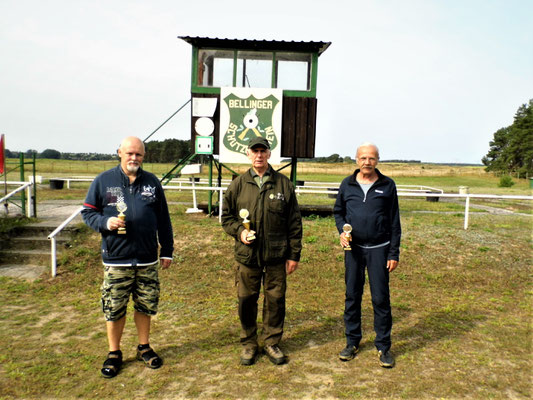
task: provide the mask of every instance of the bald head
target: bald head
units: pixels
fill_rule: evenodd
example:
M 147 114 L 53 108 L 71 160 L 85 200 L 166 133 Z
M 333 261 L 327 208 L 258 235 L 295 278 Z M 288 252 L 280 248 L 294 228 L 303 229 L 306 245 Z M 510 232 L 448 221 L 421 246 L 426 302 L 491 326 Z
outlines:
M 139 146 L 142 148 L 143 154 L 144 156 L 145 147 L 143 141 L 137 137 L 133 136 L 130 136 L 123 139 L 120 145 L 119 150 L 122 148 L 134 145 L 135 146 Z
M 125 174 L 131 177 L 135 177 L 142 163 L 145 153 L 145 149 L 144 144 L 139 138 L 132 136 L 124 138 L 118 150 L 118 155 L 121 161 L 121 167 Z
M 378 161 L 379 159 L 379 151 L 378 147 L 374 144 L 370 142 L 364 142 L 357 148 L 356 155 L 356 159 L 358 159 L 360 153 L 363 149 L 368 150 L 374 151 L 376 157 Z

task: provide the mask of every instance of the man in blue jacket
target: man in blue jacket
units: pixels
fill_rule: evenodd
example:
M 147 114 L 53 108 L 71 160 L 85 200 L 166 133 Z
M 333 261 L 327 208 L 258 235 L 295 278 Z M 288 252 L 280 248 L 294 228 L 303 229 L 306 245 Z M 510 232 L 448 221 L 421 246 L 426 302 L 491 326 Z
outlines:
M 104 281 L 102 287 L 102 306 L 106 322 L 109 352 L 101 370 L 102 375 L 107 378 L 112 378 L 117 375 L 122 365 L 122 353 L 120 349 L 120 343 L 125 324 L 127 304 L 131 293 L 135 306 L 134 318 L 138 335 L 137 359 L 145 362 L 149 368 L 159 368 L 162 364 L 162 360 L 150 346 L 149 339 L 151 316 L 156 314 L 159 298 L 158 263 L 164 270 L 171 265 L 173 250 L 173 236 L 171 222 L 163 189 L 155 175 L 142 170 L 141 166 L 145 152 L 144 143 L 137 137 L 127 137 L 122 142 L 118 151 L 120 165 L 102 173 L 93 181 L 87 195 L 82 212 L 83 222 L 102 235 L 102 247 L 101 251 L 104 267 Z M 161 246 L 160 253 L 158 258 L 158 241 Z
M 359 167 L 354 174 L 342 180 L 334 207 L 334 215 L 342 247 L 352 249 L 345 251 L 345 275 L 346 291 L 344 316 L 347 344 L 338 357 L 343 361 L 349 361 L 355 357 L 362 337 L 361 322 L 361 303 L 365 279 L 365 266 L 368 272 L 374 316 L 375 344 L 381 366 L 391 369 L 394 365 L 394 359 L 390 352 L 392 319 L 389 290 L 389 274 L 398 266 L 401 231 L 397 192 L 394 181 L 380 173 L 376 167 L 379 160 L 379 150 L 374 144 L 364 143 L 357 149 L 356 160 Z M 351 225 L 351 233 L 350 228 L 344 229 L 345 224 Z

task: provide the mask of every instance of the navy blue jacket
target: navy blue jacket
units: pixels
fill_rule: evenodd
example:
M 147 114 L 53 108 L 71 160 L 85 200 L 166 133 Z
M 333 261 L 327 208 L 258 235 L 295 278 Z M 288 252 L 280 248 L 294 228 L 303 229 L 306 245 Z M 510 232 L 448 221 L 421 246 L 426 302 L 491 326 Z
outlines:
M 91 185 L 85 200 L 82 216 L 85 223 L 93 229 L 102 234 L 102 259 L 105 264 L 116 264 L 125 265 L 150 263 L 158 261 L 158 240 L 161 245 L 160 257 L 172 258 L 173 248 L 173 233 L 167 204 L 162 186 L 156 176 L 141 169 L 138 170 L 136 180 L 131 184 L 119 165 L 102 173 L 95 178 Z M 118 234 L 116 230 L 112 231 L 107 230 L 107 220 L 118 215 L 116 204 L 122 200 L 127 204 L 126 217 L 126 235 Z
M 357 169 L 354 173 L 343 180 L 340 186 L 334 207 L 334 215 L 337 229 L 341 234 L 343 225 L 347 223 L 353 226 L 352 237 L 352 243 L 356 245 L 369 246 L 378 245 L 390 241 L 388 259 L 399 261 L 399 250 L 401 234 L 400 218 L 396 186 L 393 180 L 383 175 L 376 169 L 379 178 L 371 187 L 366 196 L 356 179 L 356 175 L 361 170 Z

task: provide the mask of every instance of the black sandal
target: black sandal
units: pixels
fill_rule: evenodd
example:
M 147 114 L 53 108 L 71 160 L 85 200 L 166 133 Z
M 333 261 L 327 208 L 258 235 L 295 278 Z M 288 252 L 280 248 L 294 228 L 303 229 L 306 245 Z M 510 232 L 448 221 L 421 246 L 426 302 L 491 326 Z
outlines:
M 156 369 L 161 367 L 163 365 L 163 361 L 161 357 L 160 358 L 150 346 L 146 348 L 141 350 L 137 349 L 137 360 L 142 361 L 146 364 L 146 366 L 152 369 Z
M 116 376 L 119 372 L 123 362 L 122 357 L 122 353 L 120 350 L 117 352 L 112 352 L 108 353 L 107 358 L 104 362 L 101 371 L 102 375 L 106 378 L 112 378 Z

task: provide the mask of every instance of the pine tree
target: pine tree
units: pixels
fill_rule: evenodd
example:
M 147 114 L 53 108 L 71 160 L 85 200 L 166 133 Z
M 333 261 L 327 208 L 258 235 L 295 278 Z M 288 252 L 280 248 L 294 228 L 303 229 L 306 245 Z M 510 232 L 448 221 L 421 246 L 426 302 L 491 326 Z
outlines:
M 533 176 L 533 98 L 528 103 L 520 106 L 515 115 L 513 124 L 506 128 L 502 128 L 495 132 L 493 140 L 489 142 L 490 147 L 489 151 L 482 160 L 483 164 L 487 166 L 485 171 L 494 171 L 517 175 L 521 177 L 529 176 Z

